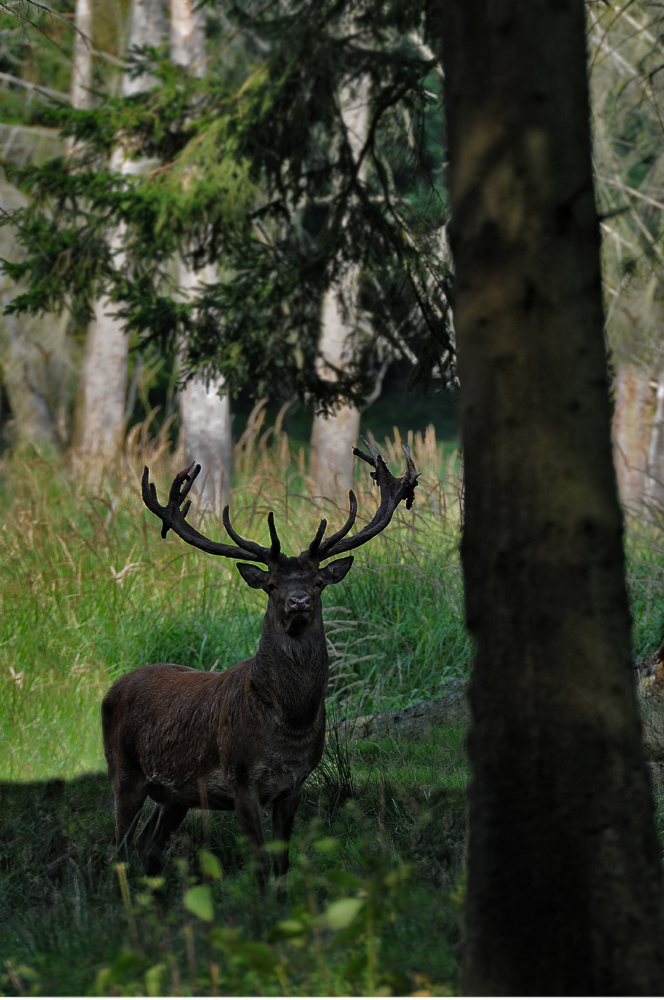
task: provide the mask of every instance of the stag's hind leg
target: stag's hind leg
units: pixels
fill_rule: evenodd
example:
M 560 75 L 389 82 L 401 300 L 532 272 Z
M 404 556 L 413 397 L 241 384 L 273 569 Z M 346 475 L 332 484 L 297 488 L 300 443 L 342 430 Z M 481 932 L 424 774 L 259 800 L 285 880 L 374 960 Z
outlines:
M 133 838 L 137 821 L 147 794 L 147 789 L 144 775 L 140 772 L 129 772 L 118 769 L 112 777 L 115 813 L 115 836 L 117 851 L 126 854 Z
M 188 807 L 182 805 L 170 799 L 155 803 L 153 811 L 138 839 L 137 846 L 144 869 L 147 876 L 155 876 L 160 874 L 162 870 L 163 853 L 169 839 L 182 823 L 188 811 Z

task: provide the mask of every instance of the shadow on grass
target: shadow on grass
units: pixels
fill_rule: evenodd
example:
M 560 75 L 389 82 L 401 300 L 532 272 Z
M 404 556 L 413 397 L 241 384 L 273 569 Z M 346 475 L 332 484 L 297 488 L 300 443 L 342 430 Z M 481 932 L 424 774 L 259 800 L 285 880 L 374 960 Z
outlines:
M 450 747 L 454 734 L 442 732 L 415 748 L 388 739 L 356 747 L 329 748 L 321 768 L 309 780 L 298 815 L 291 848 L 291 872 L 280 894 L 271 883 L 266 898 L 258 898 L 245 844 L 233 814 L 191 812 L 171 846 L 156 909 L 134 850 L 130 856 L 126 886 L 132 901 L 130 914 L 121 891 L 113 842 L 113 802 L 107 774 L 87 774 L 70 780 L 0 784 L 0 992 L 11 995 L 82 995 L 98 991 L 100 969 L 117 968 L 118 956 L 139 952 L 140 983 L 121 982 L 116 989 L 146 992 L 145 976 L 162 961 L 165 947 L 169 953 L 171 985 L 161 982 L 161 991 L 205 993 L 209 925 L 188 915 L 182 899 L 190 887 L 207 882 L 201 868 L 201 851 L 208 850 L 219 860 L 222 877 L 209 883 L 215 928 L 282 955 L 290 993 L 366 991 L 365 931 L 360 924 L 369 902 L 377 899 L 371 919 L 380 961 L 378 980 L 397 992 L 412 992 L 428 982 L 454 992 L 458 968 L 466 833 L 465 790 L 455 769 L 459 762 Z M 325 923 L 325 913 L 340 895 L 364 907 L 352 926 L 334 936 Z M 237 961 L 227 958 L 226 991 L 255 992 L 274 987 L 249 967 L 236 982 Z M 275 942 L 275 929 L 292 921 L 308 929 L 309 938 Z M 277 993 L 287 989 L 273 980 Z

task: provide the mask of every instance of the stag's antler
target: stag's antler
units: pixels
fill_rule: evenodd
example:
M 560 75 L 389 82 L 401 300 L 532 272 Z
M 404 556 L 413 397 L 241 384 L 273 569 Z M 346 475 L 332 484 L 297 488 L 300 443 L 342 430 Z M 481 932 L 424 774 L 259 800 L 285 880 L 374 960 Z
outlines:
M 185 519 L 192 503 L 186 497 L 201 469 L 201 465 L 192 464 L 177 474 L 170 488 L 168 504 L 162 507 L 158 502 L 156 488 L 149 480 L 149 468 L 145 466 L 142 478 L 142 495 L 145 506 L 162 521 L 161 537 L 165 539 L 168 530 L 172 530 L 187 543 L 210 554 L 263 563 L 270 565 L 278 560 L 280 550 L 280 543 L 274 524 L 273 512 L 269 512 L 268 519 L 271 541 L 271 548 L 264 547 L 253 541 L 242 539 L 233 528 L 230 521 L 228 504 L 223 509 L 223 524 L 236 546 L 212 541 L 193 528 Z
M 389 523 L 399 503 L 405 500 L 407 509 L 411 509 L 414 499 L 414 493 L 419 475 L 416 470 L 410 451 L 403 443 L 402 447 L 407 465 L 404 475 L 398 479 L 392 475 L 383 459 L 366 439 L 361 438 L 370 453 L 368 455 L 354 447 L 353 453 L 363 461 L 373 467 L 372 477 L 380 488 L 380 503 L 373 520 L 352 537 L 346 537 L 354 524 L 357 512 L 357 501 L 353 490 L 349 494 L 350 513 L 345 525 L 337 532 L 324 541 L 321 541 L 327 524 L 325 520 L 321 521 L 318 531 L 308 550 L 308 555 L 321 561 L 360 546 L 384 530 Z

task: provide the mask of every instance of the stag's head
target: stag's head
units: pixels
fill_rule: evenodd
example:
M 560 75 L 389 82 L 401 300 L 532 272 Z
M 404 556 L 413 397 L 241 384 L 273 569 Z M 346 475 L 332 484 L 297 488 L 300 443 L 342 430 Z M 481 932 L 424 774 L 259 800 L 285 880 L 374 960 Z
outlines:
M 279 630 L 291 635 L 299 634 L 307 628 L 310 622 L 319 620 L 322 613 L 321 595 L 326 586 L 338 583 L 346 576 L 353 562 L 353 557 L 349 556 L 322 567 L 305 553 L 298 557 L 289 557 L 282 555 L 264 570 L 254 564 L 238 563 L 237 568 L 246 583 L 254 589 L 261 589 L 268 595 L 268 614 L 273 625 Z
M 188 543 L 209 553 L 239 560 L 238 569 L 245 582 L 254 589 L 263 589 L 268 596 L 268 614 L 276 627 L 292 635 L 304 631 L 311 620 L 321 618 L 321 595 L 324 587 L 341 582 L 351 568 L 353 557 L 349 556 L 321 566 L 326 560 L 363 544 L 382 531 L 389 523 L 399 503 L 405 499 L 408 510 L 412 505 L 418 475 L 408 449 L 402 445 L 407 464 L 406 472 L 399 480 L 391 474 L 381 456 L 365 441 L 369 455 L 355 448 L 353 453 L 373 468 L 372 477 L 380 488 L 380 504 L 371 522 L 354 535 L 349 535 L 357 514 L 357 500 L 352 490 L 349 494 L 349 516 L 343 527 L 326 539 L 327 520 L 322 520 L 314 538 L 306 549 L 298 557 L 287 557 L 282 551 L 272 512 L 267 516 L 271 542 L 269 548 L 241 537 L 231 524 L 228 505 L 223 510 L 223 526 L 235 545 L 214 542 L 202 535 L 185 520 L 191 503 L 186 497 L 200 471 L 200 465 L 191 465 L 178 474 L 172 484 L 167 506 L 163 507 L 158 503 L 155 486 L 149 482 L 149 469 L 145 467 L 142 480 L 142 494 L 145 505 L 162 520 L 162 538 L 171 529 Z M 262 569 L 253 563 L 263 563 L 268 569 Z

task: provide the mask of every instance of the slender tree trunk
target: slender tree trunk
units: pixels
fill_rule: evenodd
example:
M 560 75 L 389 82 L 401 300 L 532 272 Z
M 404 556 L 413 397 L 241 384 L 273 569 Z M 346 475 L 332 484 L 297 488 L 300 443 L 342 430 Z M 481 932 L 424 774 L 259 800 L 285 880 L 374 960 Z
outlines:
M 199 505 L 210 510 L 217 510 L 227 501 L 230 488 L 232 460 L 232 443 L 230 401 L 228 395 L 223 393 L 224 381 L 219 377 L 207 383 L 200 380 L 191 380 L 182 391 L 179 398 L 182 440 L 187 464 L 193 461 L 201 463 L 202 471 L 194 489 L 197 493 Z M 204 23 L 205 10 L 194 11 L 192 0 L 171 0 L 171 61 L 189 68 L 195 74 L 202 74 L 204 67 L 205 46 Z M 215 280 L 215 268 L 208 267 L 200 272 L 193 272 L 181 259 L 178 263 L 178 284 L 187 297 L 193 296 L 201 283 L 208 283 Z
M 650 427 L 648 451 L 648 458 L 646 488 L 646 500 L 655 507 L 659 515 L 664 505 L 664 373 L 660 373 L 657 382 L 655 413 Z
M 76 108 L 89 108 L 91 104 L 92 74 L 92 7 L 91 0 L 76 0 L 74 20 L 75 27 L 72 72 L 70 88 L 71 105 Z
M 121 445 L 125 429 L 125 403 L 126 399 L 128 339 L 121 322 L 114 314 L 114 308 L 106 298 L 102 297 L 96 302 L 94 319 L 89 324 L 83 368 L 81 398 L 79 417 L 81 448 L 86 457 L 95 456 L 103 462 L 110 460 Z M 134 0 L 128 47 L 164 44 L 167 32 L 165 0 Z M 126 96 L 142 92 L 150 87 L 154 81 L 145 75 L 132 79 L 128 74 L 123 74 L 121 92 Z M 145 169 L 146 165 L 125 159 L 119 148 L 112 156 L 112 167 L 127 173 L 135 173 Z M 113 237 L 114 247 L 119 258 L 125 235 L 120 228 Z
M 170 0 L 170 50 L 171 60 L 175 63 L 188 68 L 197 76 L 203 74 L 203 63 L 205 55 L 205 8 L 194 11 L 195 0 Z
M 180 433 L 187 465 L 194 461 L 201 464 L 202 470 L 195 487 L 197 493 L 199 508 L 216 511 L 228 501 L 232 463 L 232 444 L 230 402 L 227 394 L 219 395 L 223 391 L 224 379 L 216 378 L 207 383 L 199 380 L 192 380 L 181 390 L 179 398 L 181 425 Z M 214 281 L 214 268 L 207 268 L 200 272 L 191 272 L 181 260 L 179 264 L 180 284 L 185 293 L 193 294 L 200 282 Z
M 337 405 L 330 416 L 315 415 L 312 426 L 310 468 L 315 493 L 333 498 L 343 496 L 352 488 L 354 464 L 352 449 L 357 443 L 360 425 L 360 413 L 355 407 L 342 403 Z M 322 303 L 320 348 L 323 377 L 335 380 L 334 368 L 342 368 L 352 359 L 357 332 L 359 268 L 350 266 L 339 286 L 328 289 Z M 369 82 L 364 78 L 358 86 L 343 88 L 340 94 L 340 107 L 353 156 L 357 163 L 367 138 Z M 359 175 L 362 180 L 366 172 L 364 164 L 360 167 Z
M 9 437 L 18 443 L 65 445 L 67 436 L 66 405 L 66 388 L 71 366 L 66 337 L 68 316 L 16 314 L 3 316 L 4 309 L 22 288 L 4 274 L 0 274 L 0 375 L 6 391 L 12 414 Z M 16 187 L 0 179 L 0 206 L 6 213 L 27 206 L 27 199 Z M 22 252 L 14 239 L 13 226 L 0 229 L 0 257 L 13 261 L 21 260 Z
M 311 440 L 310 472 L 314 480 L 314 492 L 334 499 L 348 493 L 353 484 L 354 457 L 352 451 L 358 440 L 360 425 L 360 410 L 344 403 L 337 405 L 330 416 L 314 415 Z M 355 315 L 345 308 L 336 289 L 329 289 L 324 297 L 322 311 L 322 324 L 320 349 L 324 359 L 336 368 L 342 368 L 348 360 L 348 352 L 352 351 Z M 351 274 L 346 283 L 344 299 L 352 304 L 355 300 L 355 290 L 350 284 L 357 281 L 357 274 Z M 327 367 L 322 370 L 323 376 L 333 380 L 335 376 L 334 367 Z
M 462 549 L 468 626 L 478 645 L 469 696 L 472 716 L 469 749 L 473 775 L 469 796 L 470 829 L 463 987 L 471 995 L 658 995 L 664 988 L 664 936 L 660 856 L 630 664 L 630 619 L 624 580 L 621 516 L 611 455 L 609 395 L 605 356 L 599 262 L 599 229 L 592 186 L 583 1 L 553 0 L 440 0 L 450 160 L 451 245 L 456 267 L 456 309 L 465 475 L 465 522 Z
M 620 497 L 626 507 L 635 508 L 642 504 L 646 491 L 646 471 L 648 464 L 648 431 L 651 420 L 652 402 L 652 391 L 649 384 L 650 380 L 646 372 L 630 364 L 620 364 L 615 377 L 615 403 L 613 421 L 613 450 Z

